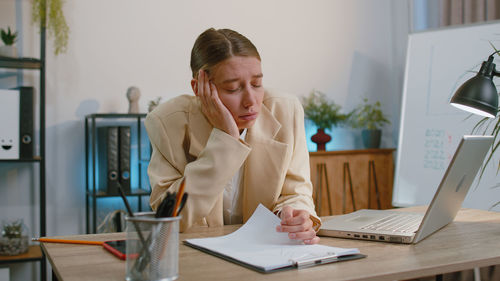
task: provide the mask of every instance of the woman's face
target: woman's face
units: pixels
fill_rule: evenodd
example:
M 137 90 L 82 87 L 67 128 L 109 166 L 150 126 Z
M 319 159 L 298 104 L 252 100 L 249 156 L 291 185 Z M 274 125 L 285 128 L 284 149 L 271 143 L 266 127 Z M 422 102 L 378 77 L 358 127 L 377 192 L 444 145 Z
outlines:
M 215 85 L 217 89 L 219 97 L 222 102 L 231 113 L 239 130 L 252 127 L 256 120 L 261 109 L 264 93 L 264 89 L 262 85 L 263 74 L 262 73 L 260 60 L 254 57 L 235 56 L 221 62 L 213 67 L 210 71 L 210 79 Z

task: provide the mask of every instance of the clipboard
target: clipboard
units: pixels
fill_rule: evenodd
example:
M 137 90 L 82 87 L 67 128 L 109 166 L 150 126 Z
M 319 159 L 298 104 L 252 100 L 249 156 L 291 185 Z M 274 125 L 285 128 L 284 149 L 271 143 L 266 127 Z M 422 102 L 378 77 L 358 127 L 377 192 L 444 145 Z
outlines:
M 366 257 L 366 255 L 361 254 L 357 248 L 341 248 L 322 245 L 317 244 L 313 245 L 304 245 L 302 241 L 294 240 L 288 238 L 288 233 L 276 232 L 275 227 L 280 223 L 280 219 L 270 211 L 262 205 L 259 205 L 252 216 L 246 223 L 233 233 L 224 236 L 205 238 L 188 239 L 182 242 L 186 245 L 209 254 L 262 273 L 268 273 L 291 269 L 298 269 L 330 263 L 357 259 Z
M 352 254 L 339 256 L 335 255 L 326 256 L 318 258 L 305 259 L 301 260 L 291 260 L 291 264 L 284 266 L 268 269 L 261 266 L 257 266 L 221 253 L 216 252 L 211 250 L 191 243 L 187 241 L 182 242 L 188 246 L 206 253 L 231 262 L 258 272 L 263 273 L 271 273 L 289 270 L 294 269 L 301 269 L 331 263 L 353 260 L 368 257 L 363 254 Z

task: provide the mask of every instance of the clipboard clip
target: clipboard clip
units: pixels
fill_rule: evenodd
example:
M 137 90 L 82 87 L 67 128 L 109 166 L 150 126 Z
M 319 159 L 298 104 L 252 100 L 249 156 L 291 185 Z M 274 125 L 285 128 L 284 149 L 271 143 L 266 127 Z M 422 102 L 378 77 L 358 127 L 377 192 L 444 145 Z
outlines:
M 298 268 L 298 269 L 305 268 L 318 265 L 330 263 L 338 261 L 338 257 L 334 252 L 329 255 L 318 257 L 319 256 L 314 257 L 301 259 L 297 260 L 290 260 L 293 262 L 294 266 Z

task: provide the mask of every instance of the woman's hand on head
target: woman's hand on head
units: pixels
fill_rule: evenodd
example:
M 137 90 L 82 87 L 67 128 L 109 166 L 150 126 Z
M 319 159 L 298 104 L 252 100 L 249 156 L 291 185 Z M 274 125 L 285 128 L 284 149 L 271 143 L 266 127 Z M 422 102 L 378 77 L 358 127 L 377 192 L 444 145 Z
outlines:
M 319 242 L 320 238 L 316 236 L 316 232 L 313 228 L 313 223 L 311 219 L 308 211 L 304 210 L 300 210 L 294 209 L 289 206 L 284 206 L 281 211 L 280 216 L 281 220 L 281 224 L 276 227 L 277 232 L 287 232 L 290 239 L 298 240 L 302 240 L 306 244 L 316 244 Z
M 223 131 L 236 138 L 240 136 L 238 127 L 231 113 L 222 102 L 219 97 L 216 86 L 209 79 L 208 74 L 203 70 L 200 69 L 196 83 L 195 95 L 200 99 L 202 106 L 202 112 L 213 126 Z

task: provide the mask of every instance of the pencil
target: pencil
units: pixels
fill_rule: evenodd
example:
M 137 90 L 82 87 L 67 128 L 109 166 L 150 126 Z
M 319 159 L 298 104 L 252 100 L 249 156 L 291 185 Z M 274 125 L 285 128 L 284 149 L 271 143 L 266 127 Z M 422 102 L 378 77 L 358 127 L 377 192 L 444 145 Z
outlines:
M 104 243 L 101 241 L 97 241 L 77 240 L 60 239 L 46 238 L 32 238 L 32 241 L 47 242 L 54 243 L 58 243 L 77 244 L 98 245 L 102 245 Z
M 172 217 L 176 217 L 177 215 L 178 209 L 182 200 L 183 195 L 185 187 L 185 176 L 181 183 L 181 185 L 177 194 L 175 203 L 172 215 Z

